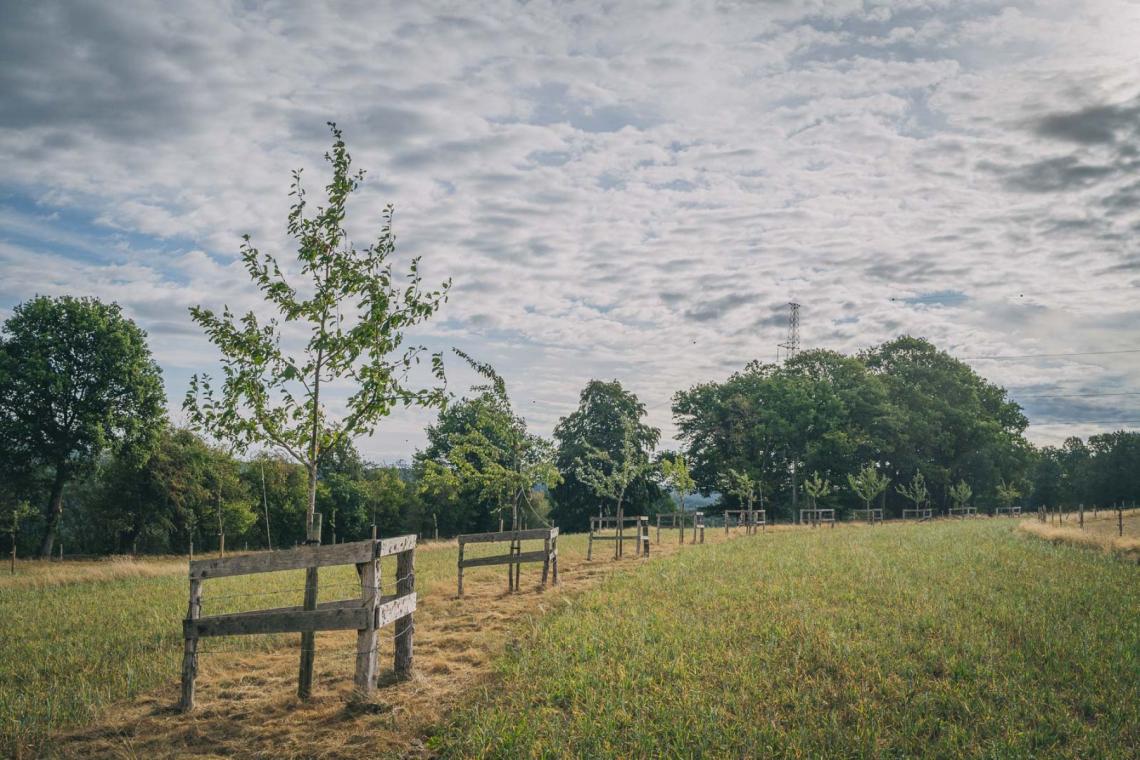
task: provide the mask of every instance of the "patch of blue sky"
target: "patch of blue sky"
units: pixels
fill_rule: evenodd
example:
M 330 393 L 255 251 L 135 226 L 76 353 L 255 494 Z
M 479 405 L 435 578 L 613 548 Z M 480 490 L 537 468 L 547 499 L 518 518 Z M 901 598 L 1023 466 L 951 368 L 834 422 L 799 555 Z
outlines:
M 180 237 L 162 238 L 98 223 L 87 211 L 81 208 L 50 205 L 37 201 L 26 194 L 9 189 L 0 189 L 0 238 L 31 252 L 63 257 L 84 263 L 101 264 L 120 264 L 145 256 L 149 266 L 155 261 L 154 252 L 185 252 L 196 247 L 194 241 Z M 166 269 L 162 274 L 174 283 L 185 284 L 185 277 L 173 269 Z

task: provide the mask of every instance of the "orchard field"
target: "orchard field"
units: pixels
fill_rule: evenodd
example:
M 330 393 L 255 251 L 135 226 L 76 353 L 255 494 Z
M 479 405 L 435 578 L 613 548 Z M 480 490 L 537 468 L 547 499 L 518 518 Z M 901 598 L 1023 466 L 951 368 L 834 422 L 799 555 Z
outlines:
M 586 564 L 583 536 L 565 536 L 562 587 L 539 592 L 524 568 L 523 594 L 506 596 L 503 572 L 469 570 L 468 596 L 455 599 L 455 546 L 444 542 L 418 552 L 417 677 L 408 683 L 384 683 L 373 704 L 349 707 L 351 635 L 320 635 L 316 699 L 303 705 L 295 699 L 296 636 L 220 640 L 203 660 L 199 709 L 188 719 L 175 713 L 181 619 L 185 600 L 184 564 L 174 559 L 136 563 L 92 563 L 102 573 L 88 582 L 73 575 L 25 574 L 0 586 L 0 706 L 5 754 L 121 756 L 206 755 L 302 756 L 417 755 L 515 757 L 544 756 L 981 756 L 1126 757 L 1140 741 L 1140 568 L 1101 552 L 1039 540 L 1004 519 L 786 529 L 728 539 L 710 529 L 706 545 L 678 547 L 668 531 L 650 559 L 613 561 L 604 549 Z M 279 603 L 297 592 L 298 578 L 282 572 L 267 585 L 221 585 L 206 600 L 207 614 Z M 324 591 L 332 599 L 353 581 L 330 573 Z

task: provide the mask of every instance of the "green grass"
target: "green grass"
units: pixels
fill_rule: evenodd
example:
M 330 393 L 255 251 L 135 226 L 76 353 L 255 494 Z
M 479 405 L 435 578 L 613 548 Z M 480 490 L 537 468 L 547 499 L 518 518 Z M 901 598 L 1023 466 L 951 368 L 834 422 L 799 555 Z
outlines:
M 1008 521 L 980 521 L 775 533 L 687 552 L 612 578 L 547 618 L 499 663 L 500 678 L 431 740 L 444 756 L 713 757 L 1135 757 L 1140 743 L 1140 568 L 1095 553 L 1015 535 Z
M 158 577 L 114 577 L 131 569 L 111 562 L 67 563 L 24 563 L 18 576 L 0 578 L 0 758 L 14 755 L 18 745 L 33 756 L 45 746 L 51 731 L 89 723 L 114 701 L 125 700 L 179 678 L 182 652 L 182 620 L 186 612 L 188 589 L 185 563 L 165 558 L 142 564 L 162 565 Z M 303 570 L 210 580 L 204 584 L 203 615 L 302 604 Z M 454 594 L 456 549 L 443 547 L 416 552 L 417 592 L 422 600 L 436 593 Z M 249 636 L 208 639 L 201 644 L 205 657 L 212 650 L 271 651 L 296 636 Z M 353 567 L 344 566 L 321 570 L 320 601 L 351 597 L 360 593 Z M 559 539 L 560 564 L 579 562 L 585 553 L 585 537 L 567 536 Z M 382 580 L 385 594 L 394 592 L 395 557 L 382 562 Z M 470 569 L 464 574 L 470 581 L 497 575 L 505 580 L 505 568 Z M 479 545 L 468 552 L 469 557 L 506 552 L 505 545 Z M 523 571 L 523 583 L 536 581 L 539 565 L 527 565 Z M 525 542 L 523 551 L 541 548 L 541 543 Z M 172 689 L 169 700 L 173 706 L 178 694 Z

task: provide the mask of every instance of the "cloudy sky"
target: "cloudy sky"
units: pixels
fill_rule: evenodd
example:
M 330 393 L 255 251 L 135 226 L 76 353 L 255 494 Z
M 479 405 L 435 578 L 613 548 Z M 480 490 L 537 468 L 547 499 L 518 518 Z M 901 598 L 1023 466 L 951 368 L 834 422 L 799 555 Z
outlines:
M 1034 441 L 1140 425 L 1140 4 L 1125 1 L 1016 3 L 928 0 L 890 2 L 560 3 L 459 2 L 455 3 L 67 2 L 0 0 L 0 319 L 33 294 L 87 294 L 117 301 L 148 331 L 176 410 L 192 373 L 216 367 L 216 354 L 188 319 L 189 305 L 256 307 L 256 296 L 237 259 L 240 234 L 250 233 L 263 250 L 288 253 L 284 227 L 290 169 L 302 167 L 319 187 L 329 119 L 338 122 L 368 181 L 350 213 L 354 239 L 369 241 L 384 203 L 395 203 L 400 257 L 422 256 L 428 280 L 454 279 L 453 296 L 438 320 L 415 336 L 434 348 L 458 346 L 498 366 L 532 428 L 548 434 L 589 378 L 618 378 L 648 403 L 651 421 L 671 434 L 669 399 L 678 388 L 725 376 L 752 358 L 772 361 L 786 329 L 786 302 L 800 301 L 803 345 L 852 351 L 903 333 L 926 336 L 1006 387 L 1027 407 Z M 421 441 L 426 414 L 400 414 L 360 446 L 373 459 L 407 458 Z M 459 392 L 471 379 L 456 371 L 451 384 Z

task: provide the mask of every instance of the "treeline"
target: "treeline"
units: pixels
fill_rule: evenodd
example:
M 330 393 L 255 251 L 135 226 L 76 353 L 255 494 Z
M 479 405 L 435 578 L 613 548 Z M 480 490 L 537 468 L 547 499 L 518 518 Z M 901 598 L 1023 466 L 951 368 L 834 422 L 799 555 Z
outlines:
M 740 507 L 748 497 L 778 518 L 810 504 L 845 511 L 865 506 L 854 486 L 870 469 L 888 484 L 876 492 L 876 505 L 895 515 L 912 502 L 916 477 L 923 485 L 922 499 L 938 512 L 962 497 L 985 510 L 998 504 L 1103 505 L 1135 499 L 1140 490 L 1140 434 L 1124 432 L 1070 439 L 1061 447 L 1036 449 L 1025 440 L 1026 418 L 1005 392 L 925 340 L 904 336 L 852 357 L 824 350 L 806 351 L 780 365 L 752 363 L 723 381 L 701 384 L 675 394 L 673 408 L 683 450 L 659 453 L 660 431 L 645 423 L 646 406 L 618 382 L 590 381 L 580 394 L 578 408 L 560 420 L 550 441 L 530 433 L 495 371 L 460 354 L 491 381 L 446 404 L 426 432 L 427 443 L 406 466 L 384 466 L 366 462 L 347 438 L 321 452 L 316 470 L 315 504 L 327 542 L 406 532 L 435 536 L 553 522 L 567 530 L 582 530 L 593 513 L 674 511 L 679 499 L 698 491 L 719 500 L 711 509 Z M 164 553 L 292 546 L 305 540 L 309 477 L 304 465 L 266 449 L 249 457 L 166 421 L 161 376 L 151 359 L 144 334 L 114 306 L 89 299 L 37 298 L 15 309 L 0 342 L 0 418 L 5 454 L 0 472 L 0 526 L 17 541 L 20 553 L 49 552 L 57 535 L 71 554 Z
M 223 546 L 231 550 L 289 547 L 304 541 L 307 498 L 306 472 L 302 466 L 285 458 L 267 453 L 241 460 L 188 429 L 162 425 L 149 450 L 108 453 L 66 489 L 63 500 L 64 516 L 57 538 L 69 554 L 107 554 L 216 552 Z M 317 494 L 317 509 L 324 518 L 323 538 L 327 543 L 368 537 L 374 524 L 382 536 L 412 532 L 431 534 L 430 513 L 408 467 L 374 465 L 363 461 L 353 446 L 347 445 L 322 457 Z M 39 546 L 46 521 L 41 513 L 26 516 L 20 532 L 20 552 L 31 553 Z M 42 484 L 38 492 L 25 495 L 46 499 Z

